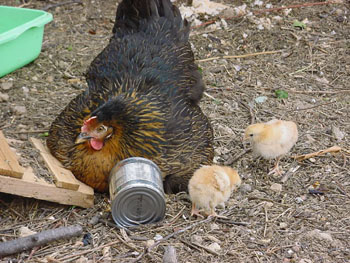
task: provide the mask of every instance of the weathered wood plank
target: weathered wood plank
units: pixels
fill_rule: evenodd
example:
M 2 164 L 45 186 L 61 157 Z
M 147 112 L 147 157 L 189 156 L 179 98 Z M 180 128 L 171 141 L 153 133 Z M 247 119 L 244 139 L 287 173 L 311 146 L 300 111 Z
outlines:
M 5 137 L 4 136 L 1 130 L 0 131 L 0 175 L 4 175 L 18 178 L 22 178 L 23 174 L 23 169 L 19 164 L 15 154 L 10 148 Z
M 70 171 L 61 166 L 63 165 L 53 156 L 51 154 L 47 148 L 42 143 L 39 139 L 34 138 L 30 138 L 30 139 L 32 143 L 39 151 L 51 173 L 53 174 L 53 178 L 57 187 L 73 190 L 77 190 L 79 187 L 79 182 L 74 176 L 71 171 Z
M 0 176 L 0 192 L 2 192 L 27 197 L 54 202 L 67 205 L 75 205 L 80 207 L 87 208 L 94 206 L 94 192 L 92 188 L 88 186 L 83 183 L 78 181 L 79 186 L 79 190 L 74 190 L 56 187 L 54 184 L 47 183 L 42 179 L 36 177 L 33 172 L 31 168 L 27 168 L 24 172 L 22 179 L 15 178 L 6 176 Z

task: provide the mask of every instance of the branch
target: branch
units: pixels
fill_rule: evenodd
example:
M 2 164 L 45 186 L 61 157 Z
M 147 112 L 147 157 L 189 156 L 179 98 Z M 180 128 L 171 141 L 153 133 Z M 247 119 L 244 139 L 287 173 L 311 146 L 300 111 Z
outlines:
M 142 257 L 150 252 L 153 248 L 157 247 L 160 243 L 165 241 L 188 230 L 198 225 L 212 221 L 215 218 L 213 217 L 209 217 L 205 219 L 197 222 L 184 228 L 172 233 L 159 240 L 154 244 L 147 249 L 145 249 L 143 253 L 141 253 L 138 257 L 131 261 L 133 263 L 138 262 Z
M 278 51 L 267 51 L 254 53 L 250 53 L 241 55 L 229 55 L 213 57 L 204 59 L 196 60 L 196 62 L 205 62 L 214 60 L 219 59 L 228 59 L 243 58 L 255 56 L 269 54 L 281 53 L 282 51 L 280 50 L 276 50 Z
M 333 146 L 331 147 L 326 149 L 311 153 L 302 155 L 293 156 L 296 160 L 301 161 L 314 157 L 320 156 L 325 154 L 327 153 L 334 152 L 338 152 L 342 150 L 342 148 L 338 146 Z
M 0 244 L 0 257 L 2 257 L 13 254 L 21 252 L 32 248 L 38 246 L 44 245 L 48 243 L 56 240 L 65 238 L 66 239 L 76 236 L 81 235 L 83 230 L 80 225 L 73 225 L 75 226 L 63 227 L 43 231 L 39 233 L 25 237 L 1 243 Z

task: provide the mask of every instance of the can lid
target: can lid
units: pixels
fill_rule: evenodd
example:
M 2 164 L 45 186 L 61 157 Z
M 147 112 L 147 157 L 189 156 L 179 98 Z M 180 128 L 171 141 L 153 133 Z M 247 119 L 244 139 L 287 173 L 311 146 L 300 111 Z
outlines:
M 155 222 L 162 220 L 164 218 L 166 206 L 164 196 L 162 192 L 155 188 L 144 184 L 138 185 L 131 185 L 130 187 L 126 187 L 117 193 L 117 194 L 112 202 L 112 216 L 116 224 L 122 227 L 126 227 Z

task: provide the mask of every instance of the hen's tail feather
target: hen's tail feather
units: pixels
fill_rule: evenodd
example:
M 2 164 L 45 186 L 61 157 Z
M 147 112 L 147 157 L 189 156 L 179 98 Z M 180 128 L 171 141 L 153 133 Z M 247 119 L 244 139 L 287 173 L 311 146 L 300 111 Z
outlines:
M 189 25 L 187 21 L 182 19 L 179 9 L 168 0 L 123 0 L 119 5 L 117 9 L 116 18 L 114 26 L 112 31 L 114 35 L 116 33 L 122 28 L 124 33 L 126 29 L 132 30 L 138 28 L 142 20 L 165 18 L 173 24 L 179 31 L 183 31 L 188 39 L 189 29 Z

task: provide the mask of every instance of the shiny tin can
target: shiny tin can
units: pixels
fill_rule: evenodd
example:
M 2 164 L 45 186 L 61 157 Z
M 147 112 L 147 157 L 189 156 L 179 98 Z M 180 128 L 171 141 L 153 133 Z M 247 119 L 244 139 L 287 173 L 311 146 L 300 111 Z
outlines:
M 147 159 L 139 157 L 132 157 L 119 162 L 112 170 L 109 177 L 109 189 L 112 206 L 112 216 L 116 224 L 122 227 L 134 226 L 141 224 L 145 224 L 159 221 L 163 219 L 165 214 L 165 200 L 161 173 L 157 165 L 153 162 Z

